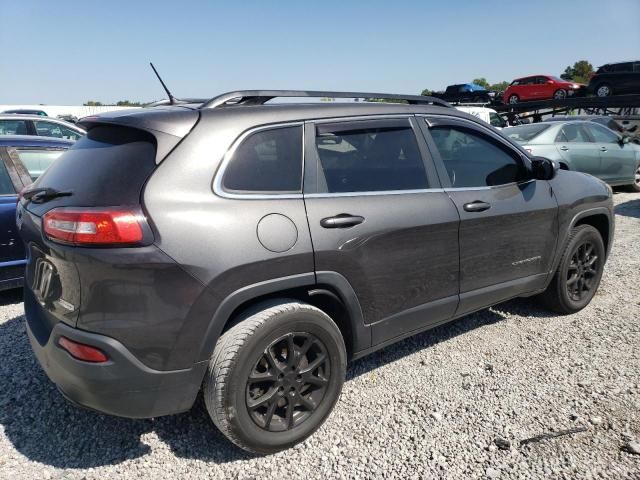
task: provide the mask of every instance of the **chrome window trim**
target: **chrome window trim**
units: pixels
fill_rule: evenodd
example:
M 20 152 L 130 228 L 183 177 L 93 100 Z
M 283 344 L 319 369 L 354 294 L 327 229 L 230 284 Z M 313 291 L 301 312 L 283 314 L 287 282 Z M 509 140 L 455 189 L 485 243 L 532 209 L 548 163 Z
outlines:
M 431 189 L 423 189 L 401 190 L 370 191 L 364 192 L 345 192 L 321 193 L 305 194 L 303 198 L 321 198 L 344 197 L 374 196 L 410 194 L 431 193 L 441 193 L 445 192 L 445 189 L 439 188 L 435 188 Z
M 213 190 L 215 194 L 223 198 L 234 199 L 262 200 L 267 199 L 303 199 L 302 191 L 304 178 L 305 155 L 304 134 L 304 121 L 297 121 L 262 125 L 250 128 L 239 135 L 233 142 L 223 157 L 222 161 L 214 177 L 213 186 Z M 302 131 L 300 140 L 302 147 L 302 163 L 300 187 L 300 192 L 269 193 L 265 192 L 255 193 L 249 191 L 245 192 L 231 192 L 224 189 L 222 183 L 225 171 L 237 149 L 247 137 L 257 132 L 281 128 L 287 127 L 302 127 Z
M 362 121 L 384 119 L 409 119 L 417 115 L 413 113 L 399 113 L 397 114 L 377 114 L 353 116 L 346 116 L 316 119 L 309 119 L 304 122 L 306 123 L 320 124 L 341 122 Z
M 512 182 L 504 184 L 496 185 L 492 186 L 474 187 L 453 187 L 449 188 L 449 187 L 442 189 L 446 192 L 453 191 L 453 192 L 462 191 L 473 191 L 492 190 L 507 187 L 512 187 L 521 185 L 525 185 L 532 182 L 536 182 L 536 179 L 530 179 L 525 181 L 519 182 Z

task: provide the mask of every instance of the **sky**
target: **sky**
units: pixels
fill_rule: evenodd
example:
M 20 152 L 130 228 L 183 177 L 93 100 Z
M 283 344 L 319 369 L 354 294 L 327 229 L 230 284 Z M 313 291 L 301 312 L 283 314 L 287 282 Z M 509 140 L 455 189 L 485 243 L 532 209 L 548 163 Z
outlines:
M 79 105 L 91 99 L 105 103 L 121 100 L 150 101 L 166 97 L 147 63 L 153 61 L 175 97 L 211 97 L 223 92 L 240 89 L 307 89 L 419 94 L 423 89 L 440 90 L 453 83 L 463 83 L 482 76 L 492 83 L 531 74 L 560 74 L 577 60 L 586 59 L 596 67 L 604 63 L 640 58 L 640 0 L 547 0 L 527 1 L 500 0 L 466 1 L 397 0 L 377 1 L 245 1 L 83 0 L 0 0 L 0 104 L 20 104 Z

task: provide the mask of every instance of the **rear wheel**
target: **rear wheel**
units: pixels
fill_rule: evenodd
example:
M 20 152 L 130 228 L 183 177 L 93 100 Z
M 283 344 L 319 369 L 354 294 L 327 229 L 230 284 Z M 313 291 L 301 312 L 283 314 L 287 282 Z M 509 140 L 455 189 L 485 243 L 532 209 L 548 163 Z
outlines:
M 571 232 L 561 260 L 557 270 L 548 288 L 540 297 L 546 307 L 556 312 L 564 314 L 574 313 L 587 306 L 597 291 L 602 276 L 605 259 L 605 249 L 603 241 L 597 229 L 589 225 L 580 225 Z
M 611 87 L 607 84 L 600 84 L 596 89 L 596 95 L 599 97 L 604 97 L 611 96 L 613 93 Z
M 567 98 L 567 91 L 563 89 L 558 89 L 554 94 L 554 99 L 562 100 L 566 98 Z
M 516 94 L 509 96 L 508 101 L 509 104 L 516 104 L 519 102 L 519 98 Z
M 288 448 L 304 440 L 320 427 L 332 410 L 340 394 L 346 371 L 346 351 L 340 331 L 336 325 L 324 312 L 310 305 L 293 301 L 286 301 L 276 304 L 268 304 L 260 311 L 241 321 L 222 335 L 216 345 L 205 381 L 204 396 L 207 409 L 216 426 L 235 444 L 248 451 L 265 454 L 272 453 Z

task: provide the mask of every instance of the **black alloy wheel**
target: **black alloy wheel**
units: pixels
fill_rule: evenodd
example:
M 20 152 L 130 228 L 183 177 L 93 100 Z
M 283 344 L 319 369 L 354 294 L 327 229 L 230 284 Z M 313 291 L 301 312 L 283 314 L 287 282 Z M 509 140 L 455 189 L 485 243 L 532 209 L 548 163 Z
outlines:
M 266 348 L 249 375 L 246 388 L 246 405 L 253 420 L 258 426 L 266 430 L 275 432 L 286 431 L 298 426 L 311 416 L 324 397 L 331 374 L 330 360 L 325 345 L 313 334 L 302 332 L 294 332 L 279 337 Z
M 594 280 L 598 278 L 599 268 L 599 256 L 597 255 L 595 246 L 588 240 L 583 243 L 579 244 L 573 249 L 567 271 L 567 278 L 566 283 L 568 296 L 576 302 L 582 302 L 586 296 L 593 296 L 592 290 L 596 285 Z

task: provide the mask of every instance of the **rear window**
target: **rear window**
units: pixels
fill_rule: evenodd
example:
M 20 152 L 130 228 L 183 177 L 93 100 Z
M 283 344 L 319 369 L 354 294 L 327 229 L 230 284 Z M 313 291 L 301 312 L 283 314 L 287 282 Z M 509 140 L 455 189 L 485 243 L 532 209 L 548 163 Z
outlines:
M 54 162 L 35 183 L 33 187 L 48 187 L 60 190 L 71 190 L 73 195 L 57 199 L 47 203 L 47 207 L 67 205 L 102 206 L 134 205 L 139 203 L 141 191 L 146 181 L 156 166 L 155 160 L 156 144 L 153 136 L 140 130 L 116 126 L 100 126 L 92 129 Z
M 549 127 L 551 125 L 539 124 L 524 125 L 512 127 L 503 130 L 504 134 L 511 139 L 517 142 L 522 143 L 528 142 L 537 136 Z

